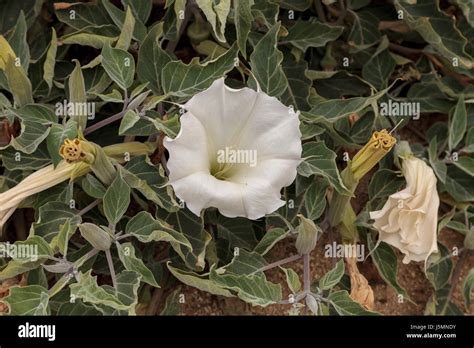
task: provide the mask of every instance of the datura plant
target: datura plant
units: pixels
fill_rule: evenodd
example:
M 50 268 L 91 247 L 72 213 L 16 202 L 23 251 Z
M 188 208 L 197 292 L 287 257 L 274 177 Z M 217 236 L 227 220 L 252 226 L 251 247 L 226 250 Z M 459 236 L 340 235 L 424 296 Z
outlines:
M 474 267 L 474 106 L 474 6 L 459 0 L 327 1 L 297 0 L 129 1 L 96 0 L 77 3 L 46 1 L 0 1 L 0 313 L 7 315 L 186 315 L 215 314 L 364 315 L 397 314 L 457 315 L 472 314 Z

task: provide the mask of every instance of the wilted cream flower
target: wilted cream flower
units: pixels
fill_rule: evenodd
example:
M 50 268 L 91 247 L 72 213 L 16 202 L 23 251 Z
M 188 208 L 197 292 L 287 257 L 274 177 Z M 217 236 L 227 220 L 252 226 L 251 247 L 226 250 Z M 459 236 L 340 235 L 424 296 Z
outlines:
M 181 118 L 181 129 L 175 139 L 165 138 L 163 143 L 170 155 L 168 165 L 170 182 L 177 196 L 184 201 L 194 214 L 199 215 L 202 209 L 215 206 L 226 217 L 246 217 L 250 219 L 257 219 L 276 210 L 284 204 L 280 192 L 282 188 L 291 184 L 297 175 L 296 169 L 301 160 L 301 137 L 298 114 L 274 98 L 262 92 L 246 88 L 236 90 L 226 86 L 223 78 L 217 80 L 206 90 L 192 97 L 183 107 L 186 111 Z
M 425 261 L 430 254 L 437 251 L 437 218 L 439 203 L 439 198 L 436 187 L 437 180 L 433 171 L 425 162 L 413 156 L 402 161 L 402 171 L 408 186 L 403 190 L 391 195 L 381 210 L 370 212 L 370 217 L 375 220 L 373 225 L 379 232 L 379 240 L 398 248 L 405 256 L 402 263 L 408 263 L 412 261 Z

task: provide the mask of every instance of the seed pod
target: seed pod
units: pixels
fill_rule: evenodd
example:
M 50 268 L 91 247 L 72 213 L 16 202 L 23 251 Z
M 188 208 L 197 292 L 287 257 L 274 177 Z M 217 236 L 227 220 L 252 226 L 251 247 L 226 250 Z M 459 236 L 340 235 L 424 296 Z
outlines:
M 295 246 L 300 254 L 307 254 L 311 252 L 315 247 L 317 242 L 318 236 L 319 231 L 320 231 L 319 227 L 315 225 L 313 221 L 299 214 L 298 216 L 300 220 L 300 224 L 298 227 L 298 234 Z
M 318 315 L 318 306 L 319 308 L 318 302 L 315 298 L 311 293 L 308 293 L 305 299 L 306 305 L 310 310 L 313 314 Z
M 90 223 L 84 223 L 78 226 L 81 234 L 95 249 L 104 251 L 109 249 L 112 243 L 112 240 L 109 234 L 100 227 Z

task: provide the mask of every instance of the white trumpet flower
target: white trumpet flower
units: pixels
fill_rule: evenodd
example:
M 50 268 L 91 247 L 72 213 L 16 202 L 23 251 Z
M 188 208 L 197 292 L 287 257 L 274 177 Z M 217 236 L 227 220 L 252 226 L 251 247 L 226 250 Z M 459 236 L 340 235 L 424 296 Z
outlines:
M 248 88 L 232 89 L 226 86 L 222 78 L 215 81 L 208 89 L 193 96 L 183 107 L 187 111 L 180 117 L 181 127 L 178 135 L 173 139 L 166 137 L 163 142 L 170 155 L 168 163 L 170 183 L 176 194 L 194 214 L 199 216 L 202 210 L 209 207 L 216 207 L 225 217 L 246 217 L 250 219 L 257 219 L 276 210 L 286 203 L 281 198 L 281 189 L 291 184 L 297 175 L 296 169 L 301 160 L 302 149 L 298 115 L 293 109 L 285 106 L 275 98 Z
M 405 255 L 402 263 L 408 263 L 412 261 L 426 261 L 430 254 L 437 251 L 437 220 L 439 204 L 439 198 L 436 187 L 437 180 L 433 171 L 425 162 L 412 156 L 402 161 L 402 171 L 407 183 L 406 188 L 390 196 L 382 209 L 378 211 L 370 212 L 370 217 L 375 220 L 374 226 L 379 232 L 379 241 L 383 241 L 397 248 Z

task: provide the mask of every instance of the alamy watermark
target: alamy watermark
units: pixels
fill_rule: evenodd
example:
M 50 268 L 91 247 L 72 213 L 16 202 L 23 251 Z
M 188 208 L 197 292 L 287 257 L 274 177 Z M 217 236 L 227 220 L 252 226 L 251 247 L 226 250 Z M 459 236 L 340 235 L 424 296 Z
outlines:
M 78 115 L 87 116 L 88 119 L 95 119 L 95 103 L 91 102 L 68 102 L 67 100 L 63 100 L 63 102 L 57 102 L 55 105 L 55 114 L 58 116 L 73 116 Z
M 331 244 L 325 244 L 325 250 L 324 257 L 329 258 L 356 258 L 357 261 L 360 262 L 364 261 L 365 257 L 365 245 L 361 244 L 339 244 L 334 242 Z
M 420 102 L 403 102 L 393 101 L 389 98 L 388 102 L 381 102 L 379 105 L 380 111 L 380 115 L 385 116 L 411 117 L 415 120 L 418 120 L 420 117 Z
M 13 259 L 27 259 L 33 261 L 33 262 L 38 260 L 38 244 L 11 244 L 8 242 L 0 244 L 0 257 L 5 258 L 9 257 Z
M 255 167 L 257 164 L 257 150 L 245 149 L 234 149 L 231 147 L 225 147 L 225 149 L 221 149 L 217 151 L 217 162 L 221 164 L 225 163 L 226 164 L 247 164 L 251 167 Z

